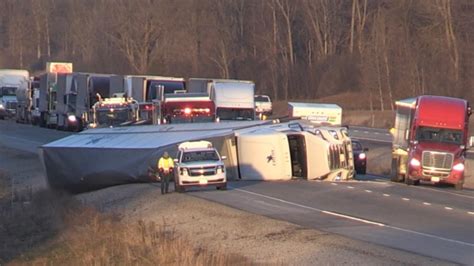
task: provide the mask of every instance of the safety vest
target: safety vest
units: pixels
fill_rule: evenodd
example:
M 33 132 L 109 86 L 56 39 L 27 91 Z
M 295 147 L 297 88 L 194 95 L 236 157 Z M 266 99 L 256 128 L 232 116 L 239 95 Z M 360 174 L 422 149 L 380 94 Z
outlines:
M 158 167 L 159 169 L 161 168 L 165 170 L 165 171 L 169 171 L 171 169 L 169 168 L 174 168 L 174 162 L 172 158 L 170 157 L 167 158 L 161 157 L 158 163 Z

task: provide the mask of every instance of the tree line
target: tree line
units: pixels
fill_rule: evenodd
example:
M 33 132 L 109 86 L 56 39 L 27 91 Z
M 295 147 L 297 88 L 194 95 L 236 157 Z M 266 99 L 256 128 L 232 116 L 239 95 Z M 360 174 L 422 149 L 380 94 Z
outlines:
M 371 109 L 391 110 L 394 100 L 421 94 L 432 94 L 454 96 L 474 100 L 474 1 L 466 0 L 251 0 L 1 0 L 0 5 L 0 68 L 24 68 L 33 71 L 43 70 L 47 61 L 69 61 L 74 63 L 75 70 L 101 73 L 166 75 L 182 77 L 214 77 L 255 80 L 258 92 L 268 94 L 274 99 L 312 99 L 341 94 L 353 95 Z

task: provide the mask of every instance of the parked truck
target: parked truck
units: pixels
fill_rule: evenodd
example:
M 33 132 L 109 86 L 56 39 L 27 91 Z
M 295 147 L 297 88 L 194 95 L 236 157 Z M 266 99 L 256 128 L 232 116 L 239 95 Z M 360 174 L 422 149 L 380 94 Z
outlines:
M 216 119 L 220 121 L 227 120 L 255 120 L 255 102 L 254 98 L 255 92 L 255 84 L 251 81 L 216 79 L 210 79 L 190 78 L 188 84 L 188 92 L 208 93 L 215 104 Z
M 462 99 L 438 96 L 419 96 L 419 97 L 402 100 L 395 102 L 397 107 L 394 128 L 390 129 L 393 135 L 391 181 L 404 181 L 407 185 L 418 184 L 422 181 L 429 181 L 433 183 L 444 183 L 453 184 L 456 189 L 462 189 L 464 182 L 465 156 L 469 146 L 468 142 L 469 138 L 468 131 L 469 118 L 472 112 L 470 105 L 466 100 Z
M 24 110 L 28 108 L 31 103 L 28 96 L 29 82 L 29 72 L 25 70 L 8 69 L 0 70 L 0 119 L 4 119 L 6 117 L 11 117 L 16 116 L 18 100 L 17 95 L 20 96 L 20 100 L 21 108 L 19 108 L 22 116 L 24 115 Z

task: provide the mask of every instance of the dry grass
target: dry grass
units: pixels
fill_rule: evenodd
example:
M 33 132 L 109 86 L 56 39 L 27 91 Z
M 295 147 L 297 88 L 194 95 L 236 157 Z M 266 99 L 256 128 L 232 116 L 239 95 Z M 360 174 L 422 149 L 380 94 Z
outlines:
M 47 190 L 34 195 L 32 203 L 8 210 L 4 210 L 0 219 L 0 238 L 2 242 L 0 249 L 0 264 L 21 265 L 29 264 L 40 265 L 102 265 L 106 264 L 133 265 L 175 264 L 184 265 L 252 264 L 246 258 L 232 254 L 227 251 L 212 253 L 202 249 L 195 249 L 170 226 L 164 221 L 159 225 L 152 222 L 140 222 L 133 224 L 123 222 L 120 216 L 112 214 L 103 214 L 93 209 L 85 207 L 69 196 L 53 194 Z

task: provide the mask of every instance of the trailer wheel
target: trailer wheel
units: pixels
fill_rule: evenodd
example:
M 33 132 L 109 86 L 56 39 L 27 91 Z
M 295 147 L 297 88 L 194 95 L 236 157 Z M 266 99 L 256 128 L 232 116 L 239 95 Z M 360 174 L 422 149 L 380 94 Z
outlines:
M 454 185 L 454 186 L 456 190 L 462 190 L 463 188 L 463 183 L 461 182 L 459 182 Z

